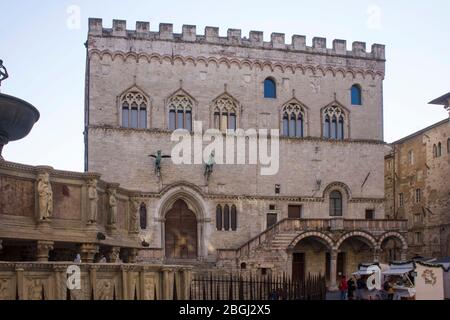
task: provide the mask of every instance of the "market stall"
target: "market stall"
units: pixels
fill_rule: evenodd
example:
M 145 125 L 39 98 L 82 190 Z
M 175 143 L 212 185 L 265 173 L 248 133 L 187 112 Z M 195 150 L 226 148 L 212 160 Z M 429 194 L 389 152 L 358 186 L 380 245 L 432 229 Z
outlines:
M 374 270 L 378 269 L 380 274 L 378 275 L 381 276 L 381 271 L 388 269 L 388 265 L 376 263 L 374 264 L 360 264 L 357 271 L 352 274 L 355 280 L 357 288 L 355 294 L 355 298 L 358 300 L 381 300 L 384 298 L 383 295 L 382 290 L 376 289 L 368 289 L 367 283 L 375 279 L 368 279 L 375 274 Z
M 416 300 L 444 300 L 444 270 L 442 266 L 438 264 L 434 264 L 418 262 L 417 261 L 415 270 L 416 276 Z
M 445 299 L 450 299 L 450 257 L 446 257 L 448 258 L 444 258 L 433 261 L 432 263 L 441 265 L 444 271 L 443 277 L 444 285 L 444 295 Z
M 393 295 L 392 300 L 405 300 L 414 299 L 416 294 L 416 290 L 414 282 L 414 278 L 415 262 L 410 262 L 408 263 L 394 264 L 390 264 L 387 270 L 382 271 L 383 295 L 387 297 L 389 293 L 386 287 L 390 287 L 393 289 L 391 291 Z

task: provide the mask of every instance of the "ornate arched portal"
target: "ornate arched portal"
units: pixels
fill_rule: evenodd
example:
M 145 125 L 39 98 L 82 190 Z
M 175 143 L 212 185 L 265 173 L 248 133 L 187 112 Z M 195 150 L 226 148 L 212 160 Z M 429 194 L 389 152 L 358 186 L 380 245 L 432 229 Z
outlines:
M 165 216 L 165 256 L 169 259 L 196 259 L 198 254 L 197 250 L 198 246 L 197 237 L 197 219 L 195 214 L 188 206 L 184 200 L 180 199 L 173 204 L 170 210 L 168 210 Z
M 174 260 L 178 263 L 182 263 L 181 259 L 195 260 L 202 260 L 208 255 L 205 233 L 210 223 L 210 219 L 205 217 L 206 209 L 204 201 L 204 197 L 200 190 L 195 186 L 186 182 L 178 182 L 165 187 L 162 191 L 162 195 L 156 208 L 157 216 L 160 223 L 161 241 L 165 259 Z M 187 251 L 188 258 L 186 258 L 186 246 L 188 246 Z M 182 236 L 178 239 L 175 235 Z M 182 246 L 177 249 L 177 244 Z M 187 225 L 184 221 L 190 222 Z

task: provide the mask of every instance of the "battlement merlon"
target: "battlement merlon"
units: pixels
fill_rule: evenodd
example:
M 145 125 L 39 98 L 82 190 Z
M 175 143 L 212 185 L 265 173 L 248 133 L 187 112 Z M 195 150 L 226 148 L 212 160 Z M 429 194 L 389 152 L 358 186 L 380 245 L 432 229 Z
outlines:
M 327 48 L 327 39 L 318 37 L 314 37 L 312 41 L 312 47 L 306 46 L 306 37 L 302 35 L 293 35 L 291 43 L 287 44 L 285 40 L 285 34 L 281 33 L 271 33 L 271 42 L 264 42 L 263 37 L 263 32 L 259 31 L 250 31 L 249 37 L 241 37 L 241 29 L 227 29 L 227 37 L 219 37 L 219 28 L 215 27 L 205 27 L 204 35 L 197 35 L 196 25 L 183 25 L 181 34 L 173 33 L 173 24 L 159 23 L 159 32 L 154 32 L 150 31 L 150 22 L 137 21 L 135 30 L 126 30 L 126 20 L 113 20 L 112 28 L 103 28 L 102 19 L 98 18 L 89 18 L 89 36 L 116 37 L 145 40 L 162 40 L 206 43 L 254 48 L 285 50 L 288 51 L 301 51 L 309 53 L 317 53 L 355 58 L 360 58 L 385 61 L 385 46 L 380 44 L 373 44 L 369 53 L 366 49 L 366 43 L 362 42 L 352 42 L 352 50 L 347 50 L 347 41 L 337 39 L 332 41 L 332 48 Z

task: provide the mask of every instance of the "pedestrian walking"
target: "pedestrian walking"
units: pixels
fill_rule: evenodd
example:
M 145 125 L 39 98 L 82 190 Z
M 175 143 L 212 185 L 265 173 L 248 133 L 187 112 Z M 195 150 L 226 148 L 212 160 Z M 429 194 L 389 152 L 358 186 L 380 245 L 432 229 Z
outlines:
M 342 301 L 347 299 L 347 293 L 348 287 L 347 280 L 345 276 L 342 276 L 341 280 L 339 284 L 340 297 Z

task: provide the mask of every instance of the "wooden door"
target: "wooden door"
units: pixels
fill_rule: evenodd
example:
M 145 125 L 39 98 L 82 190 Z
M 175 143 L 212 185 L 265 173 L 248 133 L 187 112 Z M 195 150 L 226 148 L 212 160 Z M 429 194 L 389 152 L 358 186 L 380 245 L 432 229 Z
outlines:
M 292 280 L 295 281 L 303 281 L 305 278 L 305 254 L 303 253 L 294 253 L 293 255 L 292 268 Z
M 178 200 L 168 212 L 165 217 L 165 254 L 166 258 L 181 259 L 195 259 L 197 256 L 197 222 L 195 214 L 191 211 L 183 200 Z
M 344 274 L 345 276 L 345 253 L 343 252 L 339 252 L 337 258 L 337 279 L 340 279 Z
M 275 213 L 268 213 L 267 216 L 267 229 L 268 229 L 277 223 L 277 214 Z

